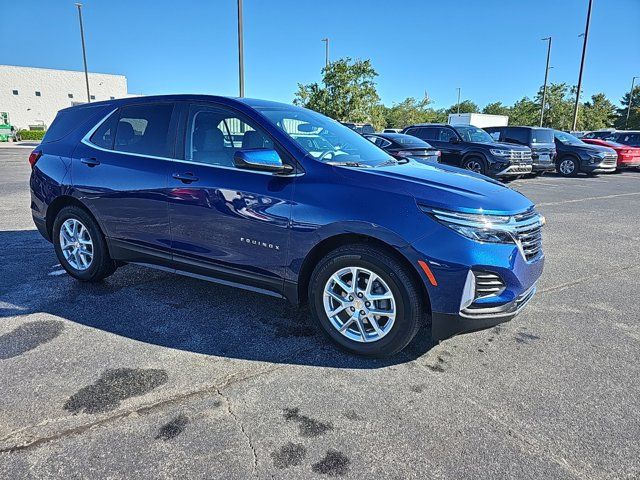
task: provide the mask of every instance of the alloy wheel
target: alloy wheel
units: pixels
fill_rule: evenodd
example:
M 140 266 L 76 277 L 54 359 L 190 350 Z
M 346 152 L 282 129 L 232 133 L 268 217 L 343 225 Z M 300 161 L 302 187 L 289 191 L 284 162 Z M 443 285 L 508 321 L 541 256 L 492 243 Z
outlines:
M 69 218 L 61 225 L 59 237 L 60 247 L 65 259 L 71 267 L 79 271 L 85 270 L 89 268 L 93 260 L 94 250 L 93 242 L 86 226 L 78 220 L 74 218 Z
M 465 163 L 465 168 L 476 173 L 482 173 L 482 166 L 479 161 L 475 160 L 470 160 Z
M 334 273 L 327 281 L 324 290 L 323 301 L 325 313 L 333 327 L 341 334 L 351 340 L 358 342 L 374 342 L 383 338 L 392 330 L 396 317 L 396 303 L 393 293 L 385 281 L 379 276 L 370 270 L 360 267 L 345 267 Z
M 575 168 L 575 164 L 573 160 L 568 159 L 564 159 L 560 164 L 559 168 L 560 172 L 564 175 L 570 175 L 574 172 Z

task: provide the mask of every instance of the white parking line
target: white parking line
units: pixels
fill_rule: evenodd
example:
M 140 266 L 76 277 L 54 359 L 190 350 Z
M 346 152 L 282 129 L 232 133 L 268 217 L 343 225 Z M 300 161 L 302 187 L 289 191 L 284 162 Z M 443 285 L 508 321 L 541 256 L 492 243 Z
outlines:
M 640 196 L 640 192 L 629 193 L 617 194 L 602 196 L 587 197 L 578 199 L 567 200 L 556 202 L 545 202 L 537 204 L 539 206 L 547 206 L 560 205 L 568 203 L 575 203 L 587 201 L 592 200 L 609 199 L 613 198 L 631 196 Z

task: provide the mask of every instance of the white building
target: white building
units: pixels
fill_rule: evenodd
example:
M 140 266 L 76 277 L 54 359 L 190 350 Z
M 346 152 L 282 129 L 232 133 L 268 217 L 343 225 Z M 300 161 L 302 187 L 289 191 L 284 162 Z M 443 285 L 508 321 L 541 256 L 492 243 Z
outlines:
M 50 126 L 58 110 L 74 105 L 87 102 L 87 95 L 84 71 L 71 71 L 40 68 L 0 65 L 0 112 L 8 112 L 10 123 L 20 129 L 27 129 L 31 126 L 42 125 L 46 128 Z M 92 101 L 98 101 L 129 96 L 127 92 L 127 81 L 126 76 L 96 73 L 89 73 L 89 86 Z

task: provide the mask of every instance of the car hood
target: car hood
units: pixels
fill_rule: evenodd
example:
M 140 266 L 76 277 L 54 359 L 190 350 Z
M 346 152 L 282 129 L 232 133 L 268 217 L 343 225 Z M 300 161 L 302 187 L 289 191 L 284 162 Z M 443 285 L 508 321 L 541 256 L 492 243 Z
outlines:
M 580 150 L 590 153 L 607 152 L 614 152 L 613 148 L 604 146 L 585 143 L 581 145 L 564 145 L 565 147 L 573 149 Z
M 492 179 L 469 171 L 441 164 L 426 164 L 411 160 L 407 163 L 370 168 L 336 167 L 341 175 L 358 185 L 366 185 L 373 189 L 412 195 L 418 203 L 431 207 L 470 213 L 482 213 L 508 215 L 522 212 L 533 206 L 532 202 L 521 194 Z

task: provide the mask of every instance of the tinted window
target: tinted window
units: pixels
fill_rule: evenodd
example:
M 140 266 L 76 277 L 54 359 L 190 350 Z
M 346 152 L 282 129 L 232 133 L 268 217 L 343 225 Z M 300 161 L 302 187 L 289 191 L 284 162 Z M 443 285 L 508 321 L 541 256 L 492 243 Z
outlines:
M 496 141 L 501 141 L 501 136 L 503 132 L 502 130 L 491 130 L 487 129 L 487 131 L 492 138 Z
M 529 143 L 529 129 L 519 128 L 507 128 L 505 131 L 504 140 L 505 142 L 526 145 Z
M 405 135 L 397 134 L 399 135 L 394 135 L 390 138 L 397 143 L 403 146 L 412 147 L 416 147 L 429 148 L 430 146 L 429 144 L 421 139 L 414 136 L 409 135 Z
M 121 109 L 115 137 L 115 150 L 124 152 L 161 157 L 171 157 L 172 151 L 169 130 L 173 108 L 173 104 L 145 104 L 125 107 Z
M 481 143 L 493 143 L 494 141 L 492 137 L 485 131 L 479 128 L 472 126 L 456 126 L 455 128 L 458 134 L 462 137 L 464 141 L 470 142 Z
M 619 133 L 615 139 L 618 142 L 626 145 L 633 146 L 640 146 L 640 134 L 636 133 Z
M 451 137 L 452 138 L 456 138 L 456 135 L 454 131 L 450 129 L 446 128 L 440 128 L 438 132 L 437 140 L 443 142 L 450 142 Z
M 199 163 L 230 167 L 234 166 L 233 158 L 236 151 L 242 149 L 273 149 L 274 145 L 268 136 L 251 122 L 239 117 L 236 113 L 222 108 L 195 105 L 190 108 L 185 148 L 187 160 Z
M 114 112 L 109 118 L 102 123 L 90 138 L 91 143 L 97 146 L 108 149 L 112 149 L 114 141 L 116 128 L 118 120 L 119 114 L 118 112 Z
M 412 135 L 421 139 L 425 140 L 432 139 L 436 139 L 437 128 L 419 127 L 421 128 L 414 128 L 407 130 L 407 135 Z
M 87 120 L 105 106 L 87 106 L 85 107 L 72 108 L 59 111 L 44 137 L 42 143 L 52 142 L 60 139 L 70 133 Z
M 544 143 L 554 143 L 553 131 L 549 129 L 532 129 L 531 136 L 531 144 Z

